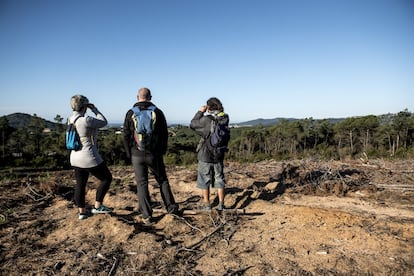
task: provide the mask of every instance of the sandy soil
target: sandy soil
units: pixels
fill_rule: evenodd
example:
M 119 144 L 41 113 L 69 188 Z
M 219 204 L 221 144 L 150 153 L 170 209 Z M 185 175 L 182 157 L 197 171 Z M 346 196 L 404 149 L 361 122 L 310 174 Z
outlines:
M 170 184 L 183 212 L 182 217 L 165 214 L 158 188 L 152 178 L 150 187 L 155 210 L 155 224 L 147 227 L 142 224 L 137 207 L 137 199 L 133 173 L 131 167 L 113 167 L 114 182 L 104 202 L 115 209 L 111 215 L 96 215 L 82 221 L 78 221 L 77 210 L 72 202 L 74 181 L 72 171 L 48 172 L 27 172 L 2 181 L 0 188 L 0 275 L 414 275 L 414 160 L 394 161 L 372 160 L 331 161 L 295 160 L 286 162 L 264 161 L 252 164 L 227 163 L 226 168 L 227 186 L 226 211 L 195 212 L 200 199 L 196 185 L 196 170 L 187 168 L 169 168 Z M 90 205 L 94 200 L 96 179 L 91 177 L 87 196 Z

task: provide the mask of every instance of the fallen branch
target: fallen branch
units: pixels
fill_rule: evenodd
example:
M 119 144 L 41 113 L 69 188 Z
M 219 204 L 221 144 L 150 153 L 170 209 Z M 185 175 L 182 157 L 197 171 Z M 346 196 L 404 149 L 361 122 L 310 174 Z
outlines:
M 26 193 L 26 195 L 30 197 L 33 201 L 36 201 L 35 197 L 30 194 L 31 193 Z
M 183 210 L 183 215 L 191 215 L 206 214 L 210 214 L 211 212 L 212 211 L 196 210 Z M 241 208 L 237 208 L 233 209 L 225 209 L 220 212 L 227 213 L 232 213 L 241 214 L 245 214 L 245 209 Z
M 44 196 L 40 194 L 31 187 L 30 183 L 27 183 L 27 186 L 32 193 L 40 197 L 42 197 Z
M 177 215 L 175 215 L 173 214 L 174 217 L 183 221 L 184 221 L 184 223 L 191 227 L 191 228 L 196 230 L 203 234 L 204 235 L 203 231 L 200 229 L 192 225 L 184 218 Z
M 224 227 L 225 224 L 222 224 L 217 227 L 209 234 L 205 236 L 198 241 L 187 247 L 185 247 L 179 248 L 177 252 L 182 251 L 180 250 L 185 250 L 192 251 L 196 249 L 197 247 L 201 245 L 201 243 L 213 235 L 217 232 Z
M 50 193 L 43 195 L 39 193 L 33 188 L 31 187 L 30 183 L 27 183 L 27 188 L 29 189 L 29 193 L 26 193 L 27 195 L 35 201 L 42 201 L 46 199 L 47 199 L 52 196 Z M 34 195 L 34 196 L 32 195 L 33 193 Z M 35 197 L 37 196 L 38 198 Z
M 387 184 L 369 183 L 371 184 L 377 186 L 375 187 L 391 190 L 395 190 L 410 191 L 414 191 L 414 187 L 413 185 L 403 184 Z
M 112 266 L 110 271 L 109 272 L 108 276 L 111 276 L 116 274 L 114 272 L 118 264 L 118 262 L 117 258 L 114 257 L 114 262 Z

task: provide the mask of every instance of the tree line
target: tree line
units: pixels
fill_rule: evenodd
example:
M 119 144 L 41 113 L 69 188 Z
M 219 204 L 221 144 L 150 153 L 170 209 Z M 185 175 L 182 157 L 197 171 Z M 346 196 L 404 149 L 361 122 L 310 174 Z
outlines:
M 377 116 L 373 115 L 346 118 L 338 121 L 332 121 L 328 119 L 320 120 L 309 118 L 297 120 L 280 120 L 277 124 L 270 126 L 232 127 L 231 132 L 231 138 L 226 161 L 253 162 L 268 159 L 282 160 L 297 158 L 314 157 L 322 159 L 339 159 L 349 157 L 353 158 L 363 154 L 371 158 L 408 158 L 414 156 L 413 143 L 414 121 L 414 115 L 406 109 L 395 114 L 389 114 Z M 40 167 L 62 169 L 69 168 L 69 154 L 64 145 L 66 125 L 62 123 L 63 119 L 59 114 L 54 118 L 56 125 L 56 129 L 47 129 L 44 120 L 33 114 L 27 127 L 23 128 L 14 128 L 9 125 L 6 116 L 0 117 L 1 151 L 0 167 L 4 168 L 19 167 Z M 197 163 L 195 150 L 200 137 L 187 126 L 180 126 L 169 127 L 169 147 L 165 160 L 167 165 L 188 165 Z M 128 164 L 122 142 L 122 129 L 109 128 L 101 130 L 98 138 L 100 152 L 109 165 L 123 165 Z
M 276 125 L 269 127 L 258 127 L 233 130 L 232 134 L 231 157 L 238 160 L 255 161 L 270 158 L 279 160 L 292 158 L 315 157 L 326 159 L 338 159 L 357 156 L 363 154 L 375 158 L 402 158 L 413 157 L 414 114 L 406 110 L 395 114 L 389 114 L 378 116 L 371 115 L 359 117 L 350 117 L 334 123 L 327 119 L 323 120 L 315 120 L 311 118 L 293 121 L 282 120 Z

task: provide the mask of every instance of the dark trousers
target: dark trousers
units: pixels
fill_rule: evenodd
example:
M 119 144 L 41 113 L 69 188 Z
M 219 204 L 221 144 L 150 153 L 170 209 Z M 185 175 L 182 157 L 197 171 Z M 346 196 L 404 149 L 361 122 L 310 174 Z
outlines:
M 76 182 L 75 192 L 74 197 L 76 205 L 80 208 L 85 208 L 85 197 L 86 185 L 90 174 L 91 174 L 101 181 L 101 182 L 97 189 L 96 194 L 96 201 L 97 201 L 102 203 L 105 196 L 109 188 L 112 181 L 112 175 L 105 163 L 106 162 L 102 162 L 101 164 L 95 167 L 91 168 L 84 168 L 74 167 Z
M 137 191 L 140 211 L 144 219 L 145 218 L 152 216 L 151 200 L 148 187 L 148 182 L 149 170 L 151 171 L 160 187 L 160 191 L 162 199 L 166 208 L 169 213 L 173 213 L 177 211 L 178 207 L 174 199 L 169 183 L 162 154 L 155 156 L 149 153 L 143 153 L 138 156 L 132 156 L 132 163 L 134 167 L 134 171 L 137 185 Z

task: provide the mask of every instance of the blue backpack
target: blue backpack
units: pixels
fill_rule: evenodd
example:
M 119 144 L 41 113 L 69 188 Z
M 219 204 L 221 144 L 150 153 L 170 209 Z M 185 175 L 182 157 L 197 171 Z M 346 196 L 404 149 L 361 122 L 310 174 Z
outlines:
M 154 127 L 156 120 L 156 114 L 155 112 L 156 106 L 152 105 L 145 109 L 140 110 L 137 106 L 132 108 L 133 113 L 132 120 L 134 124 L 134 139 L 138 150 L 143 151 L 148 150 L 150 151 L 154 149 L 154 145 L 156 144 L 157 138 L 153 133 Z
M 80 137 L 76 129 L 76 124 L 75 126 L 76 121 L 82 116 L 80 116 L 76 118 L 73 123 L 68 123 L 66 133 L 66 147 L 68 150 L 72 150 L 77 151 L 81 149 L 82 148 L 82 144 L 80 140 Z
M 222 112 L 217 115 L 217 117 L 212 120 L 210 133 L 206 140 L 206 147 L 212 158 L 216 162 L 224 158 L 224 154 L 228 151 L 228 145 L 230 138 L 230 129 L 227 122 L 223 122 L 220 117 L 226 114 Z

